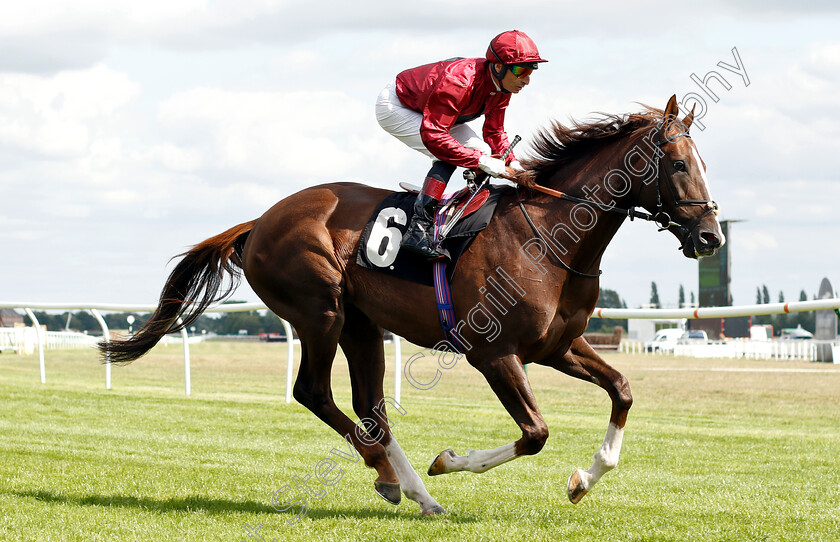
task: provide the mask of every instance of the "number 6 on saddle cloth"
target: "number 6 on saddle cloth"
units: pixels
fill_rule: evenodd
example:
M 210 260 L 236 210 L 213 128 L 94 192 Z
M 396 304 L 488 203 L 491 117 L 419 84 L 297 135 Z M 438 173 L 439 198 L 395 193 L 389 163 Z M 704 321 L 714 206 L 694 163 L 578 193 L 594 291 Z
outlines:
M 433 285 L 433 262 L 412 252 L 400 250 L 400 242 L 408 226 L 417 192 L 394 192 L 385 197 L 374 210 L 361 236 L 356 262 L 363 267 L 429 286 Z M 451 228 L 439 248 L 448 257 L 447 278 L 451 280 L 459 258 L 480 231 L 486 228 L 493 214 L 503 187 L 489 186 L 475 194 L 458 221 Z M 449 219 L 458 212 L 471 196 L 469 189 L 465 188 L 443 202 L 438 213 L 445 213 Z

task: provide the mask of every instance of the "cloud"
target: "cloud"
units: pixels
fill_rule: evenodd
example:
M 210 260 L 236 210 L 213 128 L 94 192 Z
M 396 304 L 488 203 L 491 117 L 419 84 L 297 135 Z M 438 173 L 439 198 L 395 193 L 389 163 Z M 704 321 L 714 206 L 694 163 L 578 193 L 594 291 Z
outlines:
M 837 82 L 840 77 L 840 42 L 824 42 L 812 46 L 807 58 L 807 68 L 820 76 Z
M 112 70 L 102 65 L 84 70 L 63 71 L 48 77 L 24 74 L 0 74 L 0 144 L 45 158 L 63 158 L 83 155 L 88 151 L 94 138 L 94 128 L 111 122 L 111 116 L 140 94 L 140 86 L 130 80 L 126 74 Z
M 776 238 L 772 235 L 765 232 L 744 229 L 744 231 L 737 231 L 739 247 L 749 252 L 753 252 L 778 248 L 779 244 Z
M 34 0 L 25 3 L 9 4 L 0 23 L 0 46 L 16 53 L 0 59 L 0 69 L 34 72 L 82 67 L 84 62 L 103 61 L 114 46 L 139 44 L 175 50 L 217 50 L 248 47 L 258 44 L 293 48 L 338 35 L 347 43 L 368 39 L 371 34 L 385 34 L 418 44 L 410 50 L 418 54 L 440 52 L 445 56 L 481 54 L 493 32 L 513 28 L 526 29 L 543 43 L 556 39 L 558 23 L 563 25 L 562 38 L 603 38 L 603 29 L 609 29 L 609 39 L 647 40 L 677 33 L 682 37 L 705 34 L 710 23 L 749 15 L 754 24 L 789 23 L 803 17 L 816 16 L 839 10 L 829 2 L 810 2 L 756 7 L 752 1 L 716 2 L 699 14 L 694 8 L 673 6 L 665 10 L 651 0 L 629 4 L 578 3 L 559 6 L 550 0 L 519 1 L 516 10 L 510 10 L 509 2 L 494 0 L 451 2 L 447 0 L 429 0 L 406 16 L 402 10 L 383 9 L 381 3 L 364 1 L 350 3 L 337 0 L 323 0 L 315 6 L 308 0 L 147 0 L 79 0 L 72 2 Z M 644 17 L 644 24 L 627 24 L 636 17 Z M 456 45 L 475 44 L 458 53 Z M 379 51 L 387 58 L 389 51 Z M 675 25 L 680 20 L 691 22 Z
M 169 130 L 174 140 L 188 141 L 202 150 L 183 151 L 194 157 L 201 153 L 206 165 L 242 173 L 249 177 L 270 178 L 302 177 L 328 180 L 337 176 L 362 173 L 368 148 L 375 148 L 371 136 L 380 130 L 375 124 L 370 104 L 356 101 L 340 91 L 316 90 L 307 92 L 259 91 L 236 91 L 213 88 L 195 88 L 177 93 L 159 105 L 158 121 Z
M 563 5 L 542 0 L 523 0 L 511 11 L 509 2 L 433 0 L 408 15 L 372 2 L 241 0 L 94 1 L 56 2 L 37 0 L 8 6 L 0 26 L 0 132 L 0 235 L 18 259 L 0 264 L 0 280 L 29 297 L 154 300 L 168 258 L 201 239 L 260 214 L 280 198 L 321 181 L 354 180 L 394 189 L 400 179 L 420 183 L 430 162 L 381 130 L 373 118 L 373 102 L 379 89 L 404 68 L 452 56 L 482 56 L 492 35 L 517 26 L 532 35 L 549 61 L 508 109 L 506 127 L 523 136 L 522 153 L 534 131 L 552 119 L 587 118 L 591 112 L 622 113 L 639 110 L 636 100 L 662 107 L 670 95 L 698 91 L 688 75 L 708 73 L 722 60 L 732 64 L 731 48 L 737 46 L 752 82 L 748 88 L 732 73 L 732 90 L 720 92 L 721 102 L 709 104 L 705 131 L 693 133 L 718 200 L 728 217 L 748 219 L 731 231 L 734 276 L 751 291 L 758 276 L 769 284 L 800 270 L 816 251 L 827 269 L 838 268 L 835 255 L 809 248 L 815 238 L 836 239 L 840 226 L 828 203 L 840 199 L 840 184 L 829 162 L 839 152 L 840 46 L 834 36 L 840 4 L 821 2 L 767 5 L 750 0 L 714 3 L 705 9 L 675 5 L 664 10 L 655 2 Z M 696 262 L 679 257 L 676 240 L 638 222 L 623 227 L 604 257 L 604 287 L 614 287 L 631 305 L 647 301 L 650 280 L 657 280 L 663 298 L 676 296 L 677 280 L 696 290 Z M 64 283 L 46 288 L 42 269 L 65 269 Z
M 146 33 L 150 33 L 155 26 L 176 23 L 189 24 L 190 20 L 208 12 L 210 5 L 209 0 L 149 0 L 139 3 L 128 0 L 76 0 L 72 3 L 49 0 L 30 0 L 26 3 L 8 4 L 4 10 L 4 16 L 0 21 L 0 34 L 6 36 L 23 37 L 37 35 L 43 36 L 59 33 L 73 32 L 83 29 L 93 33 L 114 37 L 123 34 L 141 34 L 140 29 L 146 29 Z
M 186 147 L 179 147 L 170 143 L 152 146 L 140 159 L 159 164 L 159 165 L 166 169 L 177 172 L 194 172 L 200 169 L 204 164 L 206 159 L 204 153 L 197 149 Z
M 771 216 L 775 215 L 777 212 L 777 207 L 771 204 L 766 204 L 760 206 L 755 209 L 755 214 L 760 217 Z

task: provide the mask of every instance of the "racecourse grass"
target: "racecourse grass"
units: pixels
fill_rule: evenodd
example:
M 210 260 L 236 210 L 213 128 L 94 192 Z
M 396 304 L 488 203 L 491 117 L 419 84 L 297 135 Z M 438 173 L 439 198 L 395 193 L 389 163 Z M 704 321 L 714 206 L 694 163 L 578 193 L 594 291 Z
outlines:
M 529 367 L 531 383 L 552 434 L 542 452 L 481 474 L 459 473 L 430 478 L 424 473 L 433 456 L 449 446 L 459 453 L 502 445 L 520 437 L 516 427 L 477 371 L 462 362 L 440 373 L 439 383 L 427 391 L 402 383 L 403 416 L 389 408 L 397 438 L 432 493 L 449 513 L 438 517 L 420 517 L 418 505 L 406 499 L 396 508 L 373 493 L 373 470 L 338 459 L 344 476 L 329 488 L 314 481 L 316 465 L 344 442 L 298 403 L 285 404 L 285 344 L 209 342 L 192 346 L 192 396 L 184 395 L 182 350 L 177 346 L 159 347 L 133 365 L 113 368 L 113 390 L 104 390 L 104 370 L 93 351 L 47 351 L 47 383 L 40 384 L 37 355 L 0 354 L 0 539 L 44 541 L 343 540 L 769 540 L 840 541 L 840 366 L 776 361 L 702 360 L 605 354 L 631 381 L 634 397 L 619 467 L 606 475 L 578 506 L 565 497 L 565 481 L 576 467 L 588 467 L 606 429 L 610 404 L 601 389 L 542 367 Z M 308 475 L 320 498 L 309 497 L 305 515 L 298 505 L 280 513 L 272 507 L 272 494 L 289 483 L 292 496 L 305 496 L 292 486 Z M 353 417 L 345 361 L 339 355 L 333 373 L 335 399 Z M 436 359 L 428 352 L 411 366 L 415 382 L 431 382 L 437 371 Z M 393 362 L 388 359 L 386 394 L 393 394 Z M 404 348 L 404 360 L 420 348 Z

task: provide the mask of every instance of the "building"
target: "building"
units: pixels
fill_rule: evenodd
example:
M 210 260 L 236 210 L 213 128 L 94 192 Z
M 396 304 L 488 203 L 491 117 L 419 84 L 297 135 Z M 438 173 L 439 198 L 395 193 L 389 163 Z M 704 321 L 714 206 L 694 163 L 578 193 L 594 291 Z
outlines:
M 13 327 L 17 324 L 24 324 L 24 317 L 13 309 L 0 309 L 0 327 Z

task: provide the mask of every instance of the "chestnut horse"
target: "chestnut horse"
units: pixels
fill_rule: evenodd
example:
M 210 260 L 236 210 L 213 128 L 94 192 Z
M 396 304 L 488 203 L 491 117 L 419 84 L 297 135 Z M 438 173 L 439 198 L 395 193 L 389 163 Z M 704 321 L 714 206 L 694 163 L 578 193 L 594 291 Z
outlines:
M 705 167 L 688 132 L 694 114 L 679 120 L 675 96 L 663 110 L 648 108 L 642 113 L 565 126 L 556 123 L 536 136 L 533 158 L 522 162 L 527 170 L 515 180 L 524 186 L 504 188 L 492 220 L 460 258 L 451 286 L 458 335 L 468 362 L 479 371 L 522 431 L 518 441 L 460 456 L 447 449 L 436 457 L 428 472 L 432 475 L 461 471 L 483 472 L 522 455 L 538 454 L 549 434 L 531 389 L 524 364 L 537 363 L 600 386 L 608 393 L 612 407 L 606 438 L 588 470 L 577 469 L 566 482 L 570 501 L 577 503 L 618 460 L 625 423 L 632 400 L 628 379 L 607 364 L 582 337 L 599 295 L 599 260 L 625 218 L 647 218 L 677 236 L 685 257 L 696 258 L 712 254 L 725 242 L 705 180 Z M 156 312 L 134 337 L 99 345 L 106 360 L 125 364 L 145 354 L 165 335 L 189 326 L 205 308 L 231 294 L 242 271 L 265 305 L 296 328 L 302 347 L 302 359 L 293 396 L 352 444 L 368 466 L 376 470 L 375 490 L 389 502 L 398 503 L 402 492 L 421 506 L 423 515 L 445 512 L 425 487 L 392 434 L 384 413 L 383 380 L 384 370 L 383 329 L 387 329 L 420 346 L 439 347 L 445 341 L 432 288 L 357 266 L 360 235 L 374 209 L 389 192 L 349 182 L 310 187 L 277 203 L 261 217 L 206 240 L 185 253 L 164 286 Z M 331 391 L 331 368 L 339 344 L 348 360 L 354 410 L 368 432 L 361 431 L 334 403 Z

